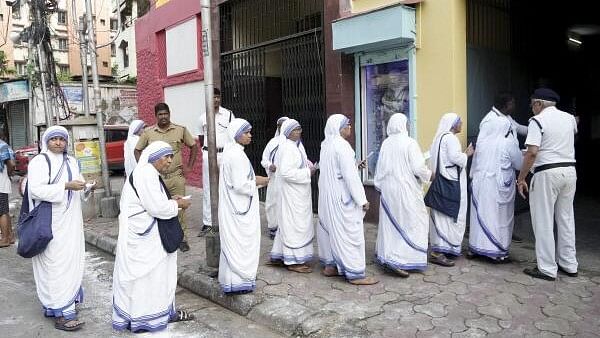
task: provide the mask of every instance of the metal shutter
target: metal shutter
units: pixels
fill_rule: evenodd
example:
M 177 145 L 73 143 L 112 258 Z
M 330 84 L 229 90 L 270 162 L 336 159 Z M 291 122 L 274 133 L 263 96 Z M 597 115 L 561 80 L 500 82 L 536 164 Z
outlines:
M 10 145 L 14 149 L 27 145 L 27 127 L 26 123 L 27 107 L 27 100 L 22 100 L 20 101 L 15 101 L 10 103 L 8 111 L 9 111 L 9 123 Z

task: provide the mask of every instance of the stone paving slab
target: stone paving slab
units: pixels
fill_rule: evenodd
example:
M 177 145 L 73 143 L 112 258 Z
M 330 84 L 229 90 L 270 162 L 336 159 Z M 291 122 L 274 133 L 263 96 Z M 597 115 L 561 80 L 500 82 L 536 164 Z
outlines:
M 523 274 L 522 270 L 535 262 L 531 243 L 514 244 L 511 253 L 514 263 L 496 266 L 483 260 L 458 259 L 455 267 L 447 268 L 431 265 L 425 272 L 412 274 L 405 280 L 387 273 L 372 261 L 377 225 L 365 223 L 365 237 L 367 241 L 367 274 L 381 280 L 377 285 L 360 287 L 348 284 L 340 277 L 324 278 L 316 261 L 313 265 L 314 271 L 308 274 L 298 274 L 282 268 L 266 265 L 272 242 L 265 233 L 261 239 L 261 255 L 257 278 L 257 290 L 251 294 L 232 296 L 222 294 L 215 279 L 206 275 L 204 238 L 195 236 L 200 225 L 201 191 L 190 187 L 193 207 L 187 218 L 190 227 L 187 238 L 192 249 L 186 253 L 178 253 L 179 285 L 251 319 L 289 336 L 310 337 L 475 337 L 483 336 L 508 337 L 530 336 L 535 337 L 575 336 L 586 337 L 600 336 L 600 276 L 598 265 L 588 269 L 581 264 L 579 277 L 571 278 L 560 275 L 556 282 L 535 280 Z M 117 220 L 97 218 L 85 223 L 86 242 L 114 255 L 118 230 Z M 264 213 L 261 205 L 261 214 L 264 222 Z

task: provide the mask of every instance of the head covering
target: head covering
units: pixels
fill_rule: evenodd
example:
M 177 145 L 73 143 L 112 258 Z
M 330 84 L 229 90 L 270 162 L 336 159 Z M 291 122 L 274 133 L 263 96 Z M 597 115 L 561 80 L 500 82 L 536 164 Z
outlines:
M 252 128 L 251 124 L 246 120 L 244 119 L 238 118 L 234 118 L 230 123 L 227 129 L 227 132 L 230 139 L 233 143 L 237 143 L 238 138 L 243 134 L 251 130 Z
M 274 137 L 276 137 L 280 136 L 281 132 L 280 133 L 281 128 L 280 127 L 282 123 L 289 119 L 288 117 L 284 116 L 285 117 L 280 117 L 277 121 L 277 126 Z
M 407 116 L 401 113 L 396 113 L 391 116 L 391 117 L 388 122 L 387 129 L 387 134 L 390 135 L 400 134 L 403 135 L 408 134 L 407 125 Z
M 148 163 L 151 164 L 155 162 L 161 158 L 165 156 L 173 154 L 173 150 L 169 144 L 163 141 L 154 141 L 147 146 L 143 151 L 139 159 L 138 164 L 134 171 L 143 166 L 143 165 Z
M 137 136 L 137 133 L 145 127 L 145 125 L 144 121 L 135 119 L 137 120 L 134 120 L 130 123 L 128 131 L 128 137 L 135 136 L 133 135 Z
M 48 152 L 48 144 L 49 140 L 55 137 L 62 137 L 66 141 L 68 146 L 69 139 L 68 130 L 61 126 L 52 126 L 45 131 L 42 136 L 42 140 L 41 145 L 42 152 Z M 63 153 L 67 153 L 67 146 L 65 146 Z
M 472 164 L 471 173 L 474 174 L 479 171 L 494 173 L 500 170 L 502 148 L 506 146 L 505 138 L 515 139 L 511 134 L 511 123 L 506 117 L 494 117 L 492 120 L 488 121 L 480 131 L 477 141 L 477 145 Z
M 531 97 L 531 99 L 538 99 L 547 101 L 551 101 L 557 103 L 560 101 L 560 97 L 556 92 L 551 89 L 547 88 L 539 88 L 534 91 L 534 92 Z
M 288 119 L 283 122 L 283 123 L 281 127 L 282 133 L 286 136 L 284 137 L 289 138 L 290 133 L 295 129 L 300 127 L 300 125 L 298 121 L 294 119 Z
M 325 132 L 325 140 L 336 137 L 341 136 L 340 134 L 341 130 L 350 124 L 350 120 L 345 116 L 341 114 L 334 114 L 329 116 L 327 120 L 324 132 Z
M 460 121 L 460 117 L 455 113 L 451 112 L 443 115 L 439 122 L 437 131 L 432 144 L 430 148 L 430 168 L 434 171 L 436 170 L 438 149 L 441 138 L 444 134 L 451 132 L 451 129 Z

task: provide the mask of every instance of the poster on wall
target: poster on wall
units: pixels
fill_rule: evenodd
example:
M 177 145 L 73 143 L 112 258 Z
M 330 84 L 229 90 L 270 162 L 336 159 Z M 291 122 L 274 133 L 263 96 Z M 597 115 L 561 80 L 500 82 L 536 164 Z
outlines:
M 29 98 L 29 89 L 28 84 L 26 80 L 22 80 L 20 81 L 5 82 L 0 84 L 0 103 L 5 102 L 21 100 L 25 100 Z
M 363 132 L 365 136 L 364 143 L 366 146 L 364 158 L 368 163 L 368 173 L 367 180 L 371 180 L 374 178 L 379 152 L 381 145 L 387 136 L 387 124 L 391 116 L 396 113 L 402 113 L 406 115 L 409 121 L 411 120 L 410 110 L 409 87 L 409 65 L 408 60 L 400 60 L 398 61 L 369 65 L 364 66 L 362 70 L 362 102 L 364 121 L 364 128 Z
M 99 141 L 86 141 L 82 142 L 74 142 L 74 150 L 75 156 L 78 160 L 80 164 L 80 169 L 82 174 L 92 174 L 101 172 L 100 151 Z

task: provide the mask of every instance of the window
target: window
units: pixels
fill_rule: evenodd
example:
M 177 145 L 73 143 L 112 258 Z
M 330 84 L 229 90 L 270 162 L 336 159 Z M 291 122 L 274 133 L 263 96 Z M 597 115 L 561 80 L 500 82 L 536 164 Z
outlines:
M 69 65 L 59 64 L 58 67 L 59 73 L 64 74 L 69 74 L 70 72 L 70 70 Z
M 116 57 L 116 47 L 115 43 L 111 43 L 111 57 Z
M 128 68 L 129 66 L 129 59 L 128 42 L 124 40 L 123 40 L 120 45 L 119 49 L 121 50 L 123 62 L 123 66 L 124 68 Z
M 19 62 L 15 62 L 16 73 L 21 76 L 26 75 L 27 71 L 26 63 Z
M 104 61 L 102 63 L 103 67 L 108 67 L 108 62 Z
M 21 17 L 21 8 L 20 4 L 19 4 L 12 6 L 12 17 L 15 19 L 20 19 Z
M 58 41 L 58 50 L 65 51 L 69 50 L 68 49 L 68 39 L 64 38 L 59 38 Z
M 0 15 L 0 21 L 4 21 L 4 16 L 1 12 Z
M 114 31 L 118 30 L 118 20 L 116 19 L 111 19 L 110 22 L 110 29 L 112 30 L 116 30 Z
M 57 13 L 57 23 L 60 25 L 66 25 L 67 23 L 67 12 L 64 10 L 58 10 Z
M 372 181 L 376 172 L 377 160 L 382 143 L 387 137 L 387 124 L 391 116 L 395 113 L 402 113 L 407 116 L 409 123 L 409 133 L 414 136 L 412 125 L 414 119 L 412 115 L 409 92 L 409 59 L 397 59 L 377 60 L 382 63 L 373 63 L 373 60 L 364 61 L 366 57 L 360 65 L 361 103 L 360 107 L 362 119 L 362 159 L 367 160 L 368 166 L 365 170 L 364 178 L 368 181 Z
M 100 23 L 102 26 L 106 26 L 106 20 L 104 19 L 100 19 Z

